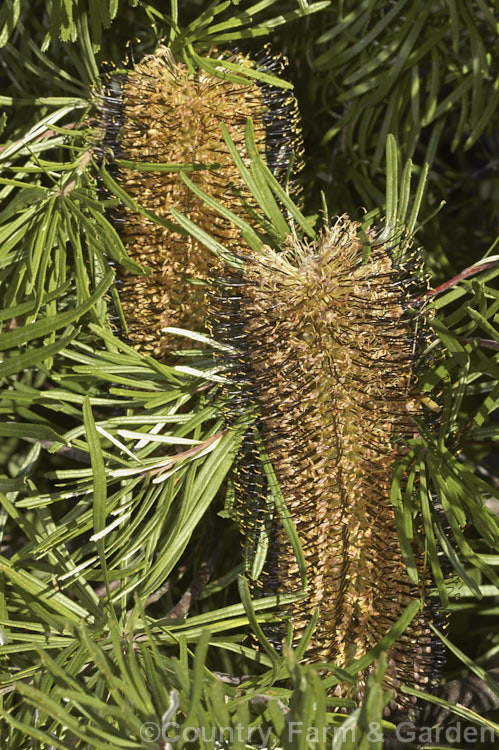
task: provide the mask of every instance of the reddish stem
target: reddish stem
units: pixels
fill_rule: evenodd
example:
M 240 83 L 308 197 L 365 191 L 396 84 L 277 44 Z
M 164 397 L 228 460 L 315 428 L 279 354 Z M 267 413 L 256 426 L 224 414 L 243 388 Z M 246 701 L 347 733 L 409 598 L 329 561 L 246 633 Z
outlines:
M 492 262 L 480 264 L 479 266 L 472 266 L 467 268 L 451 279 L 426 293 L 425 297 L 435 296 L 436 295 L 446 291 L 455 286 L 461 281 L 476 274 L 494 267 L 498 264 L 497 261 L 490 261 Z
M 144 476 L 148 475 L 155 475 L 163 472 L 179 461 L 197 454 L 199 452 L 210 445 L 215 441 L 226 434 L 227 430 L 222 431 L 217 433 L 209 438 L 201 444 L 192 448 L 182 452 L 173 457 L 166 463 L 162 467 L 151 470 L 146 469 L 143 473 Z

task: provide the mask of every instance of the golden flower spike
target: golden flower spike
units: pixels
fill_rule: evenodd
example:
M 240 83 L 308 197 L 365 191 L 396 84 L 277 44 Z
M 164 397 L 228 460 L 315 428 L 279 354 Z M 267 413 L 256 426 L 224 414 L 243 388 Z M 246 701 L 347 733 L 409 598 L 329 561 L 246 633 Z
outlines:
M 194 195 L 181 178 L 180 169 L 186 166 L 191 180 L 206 193 L 237 215 L 246 215 L 256 204 L 233 161 L 221 132 L 221 123 L 225 124 L 235 145 L 240 148 L 244 142 L 247 117 L 253 119 L 257 146 L 276 177 L 285 184 L 291 165 L 294 176 L 301 168 L 302 141 L 296 100 L 290 90 L 259 82 L 237 83 L 223 78 L 224 62 L 236 63 L 245 68 L 281 76 L 286 61 L 265 51 L 253 59 L 240 53 L 223 53 L 212 49 L 209 59 L 210 64 L 216 63 L 221 77 L 201 69 L 192 74 L 185 64 L 175 62 L 170 50 L 161 45 L 155 54 L 147 56 L 130 71 L 108 75 L 102 94 L 95 96 L 104 132 L 103 141 L 119 161 L 172 164 L 173 171 L 148 171 L 118 164 L 116 179 L 139 205 L 164 219 L 173 221 L 172 209 L 176 209 L 224 245 L 228 252 L 239 250 L 240 236 L 234 225 Z M 210 251 L 190 236 L 174 232 L 125 207 L 116 216 L 119 231 L 128 254 L 133 260 L 152 269 L 152 276 L 138 276 L 121 272 L 120 295 L 130 342 L 141 352 L 163 359 L 179 341 L 161 332 L 164 327 L 178 327 L 204 331 L 207 280 L 215 262 Z M 292 177 L 290 184 L 296 200 L 297 190 Z
M 231 384 L 227 391 L 227 411 L 235 423 L 245 409 L 256 418 L 247 432 L 237 477 L 236 515 L 244 536 L 248 569 L 252 567 L 259 533 L 266 523 L 270 542 L 267 560 L 256 592 L 288 594 L 300 589 L 300 569 L 280 519 L 270 520 L 264 468 L 258 458 L 258 440 L 271 465 L 302 544 L 310 594 L 288 610 L 297 643 L 317 606 L 320 610 L 320 619 L 305 657 L 308 662 L 329 662 L 343 668 L 360 658 L 387 633 L 415 597 L 425 603 L 408 628 L 389 650 L 385 686 L 394 689 L 391 711 L 406 710 L 414 701 L 396 689 L 402 683 L 428 689 L 436 678 L 443 651 L 428 626 L 438 616 L 436 602 L 427 595 L 432 582 L 421 551 L 414 549 L 419 585 L 410 581 L 400 547 L 390 493 L 394 467 L 409 453 L 408 441 L 418 433 L 415 418 L 429 416 L 417 387 L 414 363 L 426 342 L 424 312 L 408 308 L 418 286 L 418 259 L 411 259 L 397 267 L 394 253 L 373 233 L 361 236 L 360 224 L 343 215 L 313 243 L 303 244 L 292 238 L 280 254 L 267 247 L 246 257 L 241 276 L 222 279 L 213 303 L 213 335 L 234 351 L 226 362 Z M 281 623 L 267 631 L 277 645 L 286 632 Z M 354 697 L 352 685 L 338 684 L 335 693 L 344 698 Z M 359 674 L 360 697 L 368 674 Z M 369 258 L 365 261 L 366 244 L 371 246 Z

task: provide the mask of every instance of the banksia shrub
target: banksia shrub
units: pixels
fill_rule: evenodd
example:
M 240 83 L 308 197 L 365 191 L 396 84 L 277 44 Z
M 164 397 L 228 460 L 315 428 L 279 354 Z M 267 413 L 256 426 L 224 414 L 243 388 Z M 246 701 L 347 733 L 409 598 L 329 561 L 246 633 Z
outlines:
M 240 232 L 226 217 L 222 217 L 190 190 L 181 177 L 183 169 L 188 171 L 193 182 L 208 196 L 216 199 L 237 216 L 256 206 L 232 158 L 221 130 L 223 123 L 237 147 L 243 146 L 247 118 L 253 118 L 257 144 L 275 175 L 284 183 L 301 169 L 302 148 L 297 103 L 287 83 L 276 78 L 286 68 L 286 61 L 265 51 L 251 58 L 242 54 L 212 51 L 210 57 L 199 60 L 206 65 L 193 72 L 183 63 L 177 63 L 168 47 L 160 46 L 155 54 L 147 56 L 130 70 L 109 74 L 96 98 L 103 131 L 100 136 L 116 160 L 116 179 L 132 199 L 144 209 L 144 214 L 125 207 L 116 214 L 116 222 L 129 257 L 152 271 L 150 277 L 123 272 L 121 276 L 121 299 L 130 341 L 140 351 L 163 359 L 173 344 L 172 337 L 161 332 L 164 327 L 179 327 L 203 331 L 206 312 L 206 286 L 212 255 L 200 242 L 172 226 L 175 210 L 180 212 L 232 252 L 236 252 Z M 244 77 L 245 71 L 254 77 L 267 76 L 263 82 Z M 239 69 L 239 76 L 234 77 L 233 68 Z M 167 222 L 159 225 L 154 217 Z M 156 162 L 163 167 L 154 171 Z
M 23 750 L 222 746 L 380 749 L 398 718 L 433 723 L 411 705 L 414 696 L 422 703 L 428 691 L 448 698 L 438 705 L 499 736 L 499 726 L 489 714 L 497 690 L 490 665 L 496 657 L 499 531 L 497 468 L 498 343 L 495 239 L 497 123 L 497 25 L 491 0 L 462 3 L 333 3 L 328 0 L 167 0 L 8 0 L 0 5 L 0 381 L 0 747 Z M 446 609 L 454 610 L 445 644 L 474 674 L 470 691 L 448 659 L 442 683 L 433 691 L 442 657 L 432 628 Z M 421 240 L 434 289 L 421 289 L 419 260 L 405 256 L 400 228 Z M 300 106 L 306 157 L 298 196 L 293 177 L 300 168 L 300 135 L 287 70 Z M 425 734 L 411 743 L 394 736 L 394 746 L 443 746 L 448 738 Z M 265 35 L 290 64 L 256 54 Z M 213 308 L 212 336 L 202 335 L 208 304 Z M 128 48 L 134 61 L 126 69 L 119 63 Z M 108 60 L 118 67 L 99 78 Z M 343 218 L 331 226 L 322 213 Z
M 427 597 L 431 581 L 421 551 L 416 551 L 419 584 L 410 581 L 400 547 L 390 492 L 394 468 L 407 454 L 407 442 L 418 433 L 418 421 L 427 417 L 417 386 L 417 365 L 427 335 L 426 314 L 419 302 L 411 306 L 421 288 L 417 258 L 399 259 L 402 249 L 378 238 L 372 231 L 362 237 L 360 224 L 345 216 L 336 220 L 315 242 L 305 243 L 289 237 L 281 253 L 267 247 L 244 258 L 240 279 L 229 278 L 225 299 L 218 289 L 214 306 L 214 333 L 224 346 L 234 347 L 227 360 L 227 374 L 232 380 L 227 409 L 236 424 L 244 404 L 256 419 L 247 432 L 238 473 L 236 515 L 245 536 L 247 563 L 250 570 L 262 525 L 269 527 L 270 547 L 261 587 L 282 595 L 300 588 L 300 573 L 296 557 L 280 521 L 265 513 L 267 488 L 258 450 L 258 441 L 272 467 L 289 514 L 294 521 L 303 548 L 310 594 L 289 609 L 297 644 L 317 606 L 321 609 L 318 624 L 306 656 L 309 661 L 331 662 L 343 668 L 367 653 L 395 623 L 413 598 L 426 599 L 425 606 L 388 653 L 387 686 L 435 684 L 440 653 L 429 629 L 436 603 Z M 341 684 L 335 691 L 344 697 L 352 697 L 352 688 Z M 397 693 L 390 707 L 401 708 L 408 699 Z M 273 639 L 279 641 L 279 628 L 273 630 Z

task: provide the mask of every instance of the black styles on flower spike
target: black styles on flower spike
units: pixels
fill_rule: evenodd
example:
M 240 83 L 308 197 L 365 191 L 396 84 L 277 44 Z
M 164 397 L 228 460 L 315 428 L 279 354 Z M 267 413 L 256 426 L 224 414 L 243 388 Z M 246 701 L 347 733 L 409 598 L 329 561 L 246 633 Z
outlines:
M 244 143 L 247 118 L 253 119 L 256 144 L 277 179 L 291 189 L 295 201 L 299 192 L 295 179 L 301 168 L 302 141 L 296 100 L 290 90 L 248 78 L 246 83 L 224 79 L 224 63 L 236 63 L 242 71 L 259 71 L 280 75 L 284 72 L 285 60 L 266 51 L 253 60 L 245 54 L 212 50 L 206 59 L 213 68 L 214 63 L 220 76 L 201 68 L 194 73 L 183 63 L 176 62 L 169 48 L 160 46 L 154 54 L 147 56 L 130 70 L 108 74 L 95 98 L 100 114 L 103 144 L 114 154 L 116 178 L 133 200 L 149 212 L 173 222 L 172 209 L 177 210 L 234 253 L 239 249 L 240 235 L 235 226 L 196 196 L 182 180 L 180 171 L 188 166 L 189 178 L 204 192 L 238 216 L 256 208 L 255 200 L 243 181 L 223 137 L 221 126 L 225 125 L 237 148 Z M 206 292 L 213 261 L 210 251 L 192 237 L 172 230 L 128 208 L 122 208 L 116 215 L 117 227 L 129 256 L 143 266 L 153 269 L 150 276 L 138 276 L 122 271 L 120 294 L 130 342 L 140 351 L 163 359 L 179 342 L 163 332 L 164 327 L 180 327 L 203 331 L 206 314 Z M 171 164 L 171 171 L 158 171 L 124 163 Z
M 259 535 L 265 523 L 270 544 L 266 566 L 254 590 L 284 594 L 300 590 L 300 573 L 295 554 L 279 518 L 268 510 L 261 452 L 271 464 L 285 504 L 301 540 L 310 594 L 288 609 L 297 643 L 317 607 L 321 615 L 305 658 L 311 662 L 329 662 L 343 668 L 362 656 L 388 632 L 414 598 L 426 602 L 389 651 L 385 685 L 395 691 L 390 710 L 405 712 L 413 700 L 397 690 L 401 683 L 428 689 L 437 678 L 441 651 L 435 645 L 431 630 L 437 607 L 428 592 L 432 582 L 421 551 L 413 549 L 420 583 L 415 584 L 409 577 L 401 551 L 390 494 L 394 468 L 409 452 L 408 442 L 417 435 L 417 419 L 425 415 L 414 363 L 424 343 L 425 318 L 421 310 L 406 311 L 415 282 L 404 280 L 417 274 L 417 259 L 397 263 L 394 252 L 372 233 L 363 236 L 359 223 L 342 216 L 309 245 L 290 237 L 280 254 L 267 247 L 246 257 L 240 277 L 227 271 L 225 299 L 223 278 L 213 296 L 213 336 L 230 348 L 225 367 L 231 382 L 226 391 L 226 411 L 235 424 L 246 410 L 254 419 L 246 434 L 237 479 L 236 516 L 245 539 L 247 566 L 250 572 Z M 339 684 L 336 694 L 353 698 L 352 685 Z M 274 642 L 286 634 L 273 629 L 270 635 Z M 367 674 L 358 675 L 361 694 Z M 366 262 L 366 240 L 371 249 Z

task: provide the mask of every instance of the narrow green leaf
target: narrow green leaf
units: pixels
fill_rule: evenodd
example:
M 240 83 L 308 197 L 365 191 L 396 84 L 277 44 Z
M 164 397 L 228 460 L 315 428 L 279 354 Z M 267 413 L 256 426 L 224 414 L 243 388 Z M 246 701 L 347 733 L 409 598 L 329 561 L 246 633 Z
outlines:
M 10 348 L 16 348 L 35 338 L 40 338 L 56 330 L 66 327 L 83 316 L 98 300 L 102 298 L 113 282 L 114 278 L 114 271 L 108 270 L 97 286 L 94 292 L 83 304 L 76 308 L 67 312 L 54 316 L 42 319 L 34 323 L 23 326 L 7 332 L 0 336 L 0 352 Z
M 107 486 L 104 462 L 98 433 L 96 429 L 89 398 L 87 396 L 83 403 L 83 417 L 91 462 L 93 481 L 93 524 L 94 534 L 98 534 L 105 528 L 107 513 L 106 507 L 107 495 Z M 98 537 L 96 544 L 107 589 L 109 595 L 109 585 L 105 552 L 105 540 Z
M 421 607 L 421 602 L 418 600 L 413 600 L 407 606 L 404 611 L 395 624 L 376 646 L 369 650 L 364 656 L 348 665 L 346 669 L 350 674 L 354 675 L 363 670 L 377 659 L 381 653 L 391 647 L 410 624 Z
M 310 238 L 314 239 L 316 234 L 313 228 L 297 207 L 272 173 L 258 151 L 256 147 L 253 122 L 248 118 L 246 126 L 246 142 L 249 154 L 252 160 L 252 170 L 254 167 L 262 177 L 281 203 L 287 209 L 298 224 L 306 233 Z M 290 229 L 278 210 L 279 217 L 274 210 L 269 218 L 273 219 L 276 230 L 284 234 L 289 233 Z
M 389 134 L 386 141 L 386 168 L 387 178 L 386 185 L 386 230 L 388 237 L 392 230 L 396 228 L 397 224 L 398 185 L 398 151 L 396 141 L 393 135 Z
M 433 528 L 433 523 L 430 505 L 431 496 L 429 494 L 426 472 L 426 468 L 424 464 L 420 464 L 419 471 L 420 493 L 422 512 L 426 543 L 428 547 L 428 555 L 430 562 L 435 583 L 438 589 L 441 600 L 444 607 L 448 606 L 448 594 L 446 588 L 437 550 Z
M 418 185 L 409 219 L 407 223 L 407 231 L 409 236 L 412 236 L 414 232 L 418 216 L 421 206 L 426 186 L 426 182 L 429 170 L 429 165 L 427 162 L 423 167 L 420 179 Z
M 241 600 L 253 631 L 257 637 L 259 642 L 271 660 L 276 677 L 278 673 L 280 665 L 280 660 L 279 656 L 264 634 L 262 629 L 256 618 L 255 612 L 250 595 L 248 584 L 245 578 L 241 576 L 238 579 L 238 587 Z
M 413 528 L 412 509 L 410 505 L 402 503 L 402 494 L 401 490 L 402 482 L 410 465 L 414 462 L 415 458 L 412 450 L 397 467 L 394 473 L 390 494 L 391 501 L 394 506 L 395 518 L 402 555 L 405 563 L 410 580 L 417 586 L 419 578 L 413 550 L 413 541 L 414 535 Z M 412 479 L 411 485 L 414 481 L 414 468 L 411 473 Z
M 39 349 L 33 349 L 17 356 L 12 356 L 4 362 L 0 364 L 0 378 L 4 378 L 8 376 L 27 369 L 47 360 L 60 351 L 64 349 L 77 334 L 79 330 L 70 328 L 70 332 L 67 336 L 63 336 L 52 344 L 49 344 Z
M 180 227 L 156 214 L 145 209 L 132 199 L 126 192 L 111 176 L 103 164 L 99 170 L 105 186 L 122 201 L 124 205 L 143 216 L 160 225 L 174 232 L 178 232 Z
M 11 562 L 2 556 L 0 556 L 0 570 L 11 580 L 13 584 L 34 597 L 40 600 L 40 602 L 71 622 L 76 623 L 88 617 L 87 611 L 70 599 L 55 589 L 50 589 L 47 583 L 30 575 L 26 572 L 21 570 L 17 570 L 12 566 Z
M 262 242 L 252 227 L 248 223 L 224 206 L 210 196 L 204 191 L 193 183 L 185 174 L 181 174 L 181 179 L 189 188 L 193 193 L 202 199 L 204 203 L 214 209 L 222 216 L 230 221 L 241 230 L 244 238 L 252 250 L 260 250 L 262 246 Z
M 302 587 L 306 589 L 307 583 L 306 562 L 300 540 L 294 523 L 291 515 L 286 505 L 273 468 L 268 456 L 262 445 L 259 449 L 262 466 L 267 479 L 268 485 L 271 493 L 282 524 L 290 542 L 299 567 L 300 579 Z
M 184 722 L 186 726 L 192 726 L 196 725 L 196 717 L 199 710 L 203 689 L 205 663 L 207 651 L 211 636 L 210 631 L 206 630 L 202 634 L 197 644 L 193 666 L 190 696 L 189 709 Z
M 431 703 L 447 710 L 451 713 L 475 724 L 492 729 L 499 738 L 499 724 L 492 721 L 481 716 L 473 710 L 464 707 L 458 704 L 451 704 L 447 701 L 429 693 L 419 690 L 414 689 L 405 684 L 400 688 L 406 694 L 415 696 L 422 701 Z M 434 750 L 434 744 L 431 748 Z
M 183 229 L 203 245 L 215 255 L 226 261 L 230 265 L 238 267 L 241 263 L 232 257 L 223 245 L 214 239 L 204 230 L 187 217 L 182 214 L 175 209 L 171 209 L 171 213 L 174 218 Z
M 64 444 L 68 444 L 66 440 L 52 428 L 44 424 L 34 424 L 19 422 L 5 422 L 0 424 L 0 436 L 5 437 L 11 437 L 23 439 L 30 438 L 37 441 L 42 441 L 46 440 Z

